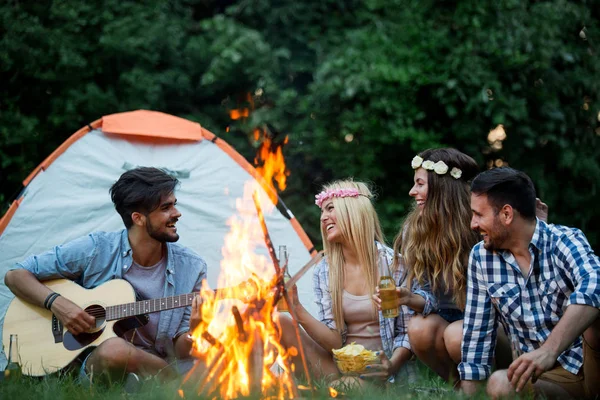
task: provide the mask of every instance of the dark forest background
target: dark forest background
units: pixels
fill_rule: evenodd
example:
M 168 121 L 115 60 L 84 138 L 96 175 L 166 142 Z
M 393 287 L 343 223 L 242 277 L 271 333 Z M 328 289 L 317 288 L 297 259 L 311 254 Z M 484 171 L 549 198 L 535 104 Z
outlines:
M 377 207 L 388 239 L 393 237 L 412 203 L 408 193 L 413 177 L 410 161 L 416 153 L 428 147 L 453 146 L 476 158 L 482 169 L 505 164 L 526 171 L 536 183 L 539 195 L 550 207 L 550 221 L 582 228 L 597 251 L 600 246 L 600 214 L 597 209 L 600 175 L 600 0 L 500 1 L 267 0 L 213 1 L 209 0 L 11 1 L 0 4 L 0 212 L 4 212 L 30 171 L 76 130 L 104 115 L 136 109 L 157 110 L 197 121 L 252 160 L 256 149 L 250 135 L 255 128 L 267 129 L 278 140 L 290 136 L 284 151 L 290 172 L 288 189 L 280 195 L 319 247 L 318 208 L 314 206 L 314 194 L 329 180 L 351 176 L 374 183 L 378 193 Z M 250 109 L 249 117 L 231 120 L 231 109 Z

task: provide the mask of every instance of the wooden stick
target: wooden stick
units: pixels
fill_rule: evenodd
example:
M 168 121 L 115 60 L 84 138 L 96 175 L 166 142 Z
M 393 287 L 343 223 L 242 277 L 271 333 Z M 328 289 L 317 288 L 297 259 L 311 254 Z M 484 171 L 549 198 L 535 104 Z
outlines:
M 208 342 L 213 346 L 223 347 L 223 345 L 207 331 L 204 331 L 201 336 L 204 339 Z
M 245 330 L 244 327 L 242 318 L 238 308 L 234 305 L 233 307 L 232 305 L 232 311 L 236 324 L 240 341 L 246 342 L 247 340 L 247 335 Z
M 301 339 L 300 328 L 298 323 L 297 316 L 294 309 L 288 293 L 286 289 L 283 294 L 283 295 L 288 305 L 288 310 L 292 317 L 292 321 L 295 331 L 299 349 L 299 353 L 301 357 L 302 362 L 304 371 L 307 379 L 307 384 L 311 388 L 311 392 L 314 396 L 314 388 L 312 384 L 312 380 L 310 374 L 307 364 Z
M 297 283 L 297 282 L 308 270 L 319 262 L 320 262 L 324 255 L 324 251 L 321 250 L 306 264 L 287 282 L 285 284 L 285 289 L 289 289 Z
M 218 369 L 220 368 L 221 364 L 223 364 L 227 357 L 225 357 L 225 348 L 221 347 L 218 352 L 213 359 L 211 363 L 203 373 L 198 380 L 198 385 L 196 391 L 199 394 L 201 394 L 209 383 L 207 380 L 213 370 L 217 368 Z
M 262 338 L 258 330 L 254 330 L 254 335 L 252 348 L 249 359 L 249 368 L 250 392 L 260 396 L 262 393 L 262 384 L 264 365 L 264 346 Z
M 276 256 L 275 250 L 268 231 L 258 196 L 258 192 L 256 190 L 253 194 L 253 198 L 255 206 L 261 226 L 263 233 L 266 245 L 273 263 L 277 277 L 280 277 L 281 271 L 278 260 Z

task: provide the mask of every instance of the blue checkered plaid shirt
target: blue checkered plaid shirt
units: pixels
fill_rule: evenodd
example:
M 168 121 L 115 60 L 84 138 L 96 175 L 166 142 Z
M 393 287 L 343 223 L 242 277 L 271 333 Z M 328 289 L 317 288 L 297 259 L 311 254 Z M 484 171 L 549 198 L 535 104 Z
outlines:
M 546 340 L 570 304 L 577 304 L 600 307 L 600 260 L 594 253 L 583 233 L 578 229 L 548 224 L 538 220 L 529 248 L 532 259 L 528 278 L 524 278 L 514 256 L 508 251 L 491 252 L 485 249 L 481 241 L 471 250 L 468 274 L 467 297 L 463 332 L 462 359 L 459 370 L 461 380 L 484 380 L 490 375 L 494 352 L 498 322 L 503 323 L 508 329 L 510 337 L 517 342 L 521 352 L 530 352 L 540 347 Z M 581 337 L 557 358 L 561 366 L 573 374 L 577 374 L 583 362 Z
M 399 347 L 404 347 L 411 350 L 407 332 L 407 324 L 414 312 L 405 306 L 402 306 L 398 318 L 384 318 L 379 311 L 379 325 L 383 349 L 388 357 L 391 357 L 395 349 Z M 332 300 L 329 283 L 329 267 L 326 257 L 314 268 L 313 279 L 313 287 L 315 294 L 315 301 L 318 307 L 318 319 L 331 329 L 336 329 L 332 307 Z M 415 281 L 412 286 L 412 292 L 416 293 L 424 297 L 428 304 L 435 304 L 435 300 L 427 287 L 421 288 Z M 393 273 L 396 284 L 406 286 L 406 283 L 403 282 L 404 268 L 400 268 Z M 378 250 L 385 249 L 388 255 L 388 260 L 391 266 L 393 255 L 393 250 L 377 242 L 377 246 Z M 345 345 L 347 330 L 345 326 L 342 331 L 342 341 Z

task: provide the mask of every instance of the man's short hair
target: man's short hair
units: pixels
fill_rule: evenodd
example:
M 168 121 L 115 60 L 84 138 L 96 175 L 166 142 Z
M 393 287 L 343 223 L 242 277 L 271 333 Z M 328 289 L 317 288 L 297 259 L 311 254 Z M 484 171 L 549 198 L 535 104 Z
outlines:
M 139 212 L 147 215 L 157 208 L 163 198 L 173 193 L 179 181 L 175 178 L 162 170 L 152 167 L 139 167 L 123 173 L 120 177 L 111 187 L 109 191 L 116 210 L 121 217 L 128 230 L 133 224 L 131 216 L 132 212 Z
M 471 192 L 476 195 L 487 195 L 488 200 L 497 214 L 503 206 L 507 204 L 520 213 L 523 218 L 530 220 L 534 220 L 536 216 L 536 192 L 532 181 L 526 173 L 507 167 L 501 167 L 488 170 L 481 173 L 475 177 L 471 184 Z

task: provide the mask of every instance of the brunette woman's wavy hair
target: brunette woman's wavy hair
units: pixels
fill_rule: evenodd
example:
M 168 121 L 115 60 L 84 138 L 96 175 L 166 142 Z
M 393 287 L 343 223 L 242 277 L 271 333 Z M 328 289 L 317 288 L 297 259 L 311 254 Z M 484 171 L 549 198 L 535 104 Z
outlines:
M 443 161 L 448 167 L 448 171 L 441 176 L 431 170 L 427 170 L 427 196 L 422 210 L 416 205 L 406 218 L 394 242 L 395 268 L 401 263 L 399 253 L 401 253 L 407 269 L 407 277 L 409 286 L 415 278 L 421 285 L 429 283 L 434 294 L 442 290 L 446 293 L 453 291 L 453 300 L 458 307 L 464 310 L 466 299 L 466 269 L 471 248 L 479 241 L 478 235 L 469 227 L 472 218 L 469 182 L 474 178 L 478 171 L 477 163 L 470 157 L 455 148 L 427 149 L 419 154 L 422 159 L 434 162 Z M 462 170 L 462 176 L 456 180 L 450 173 L 453 167 Z

